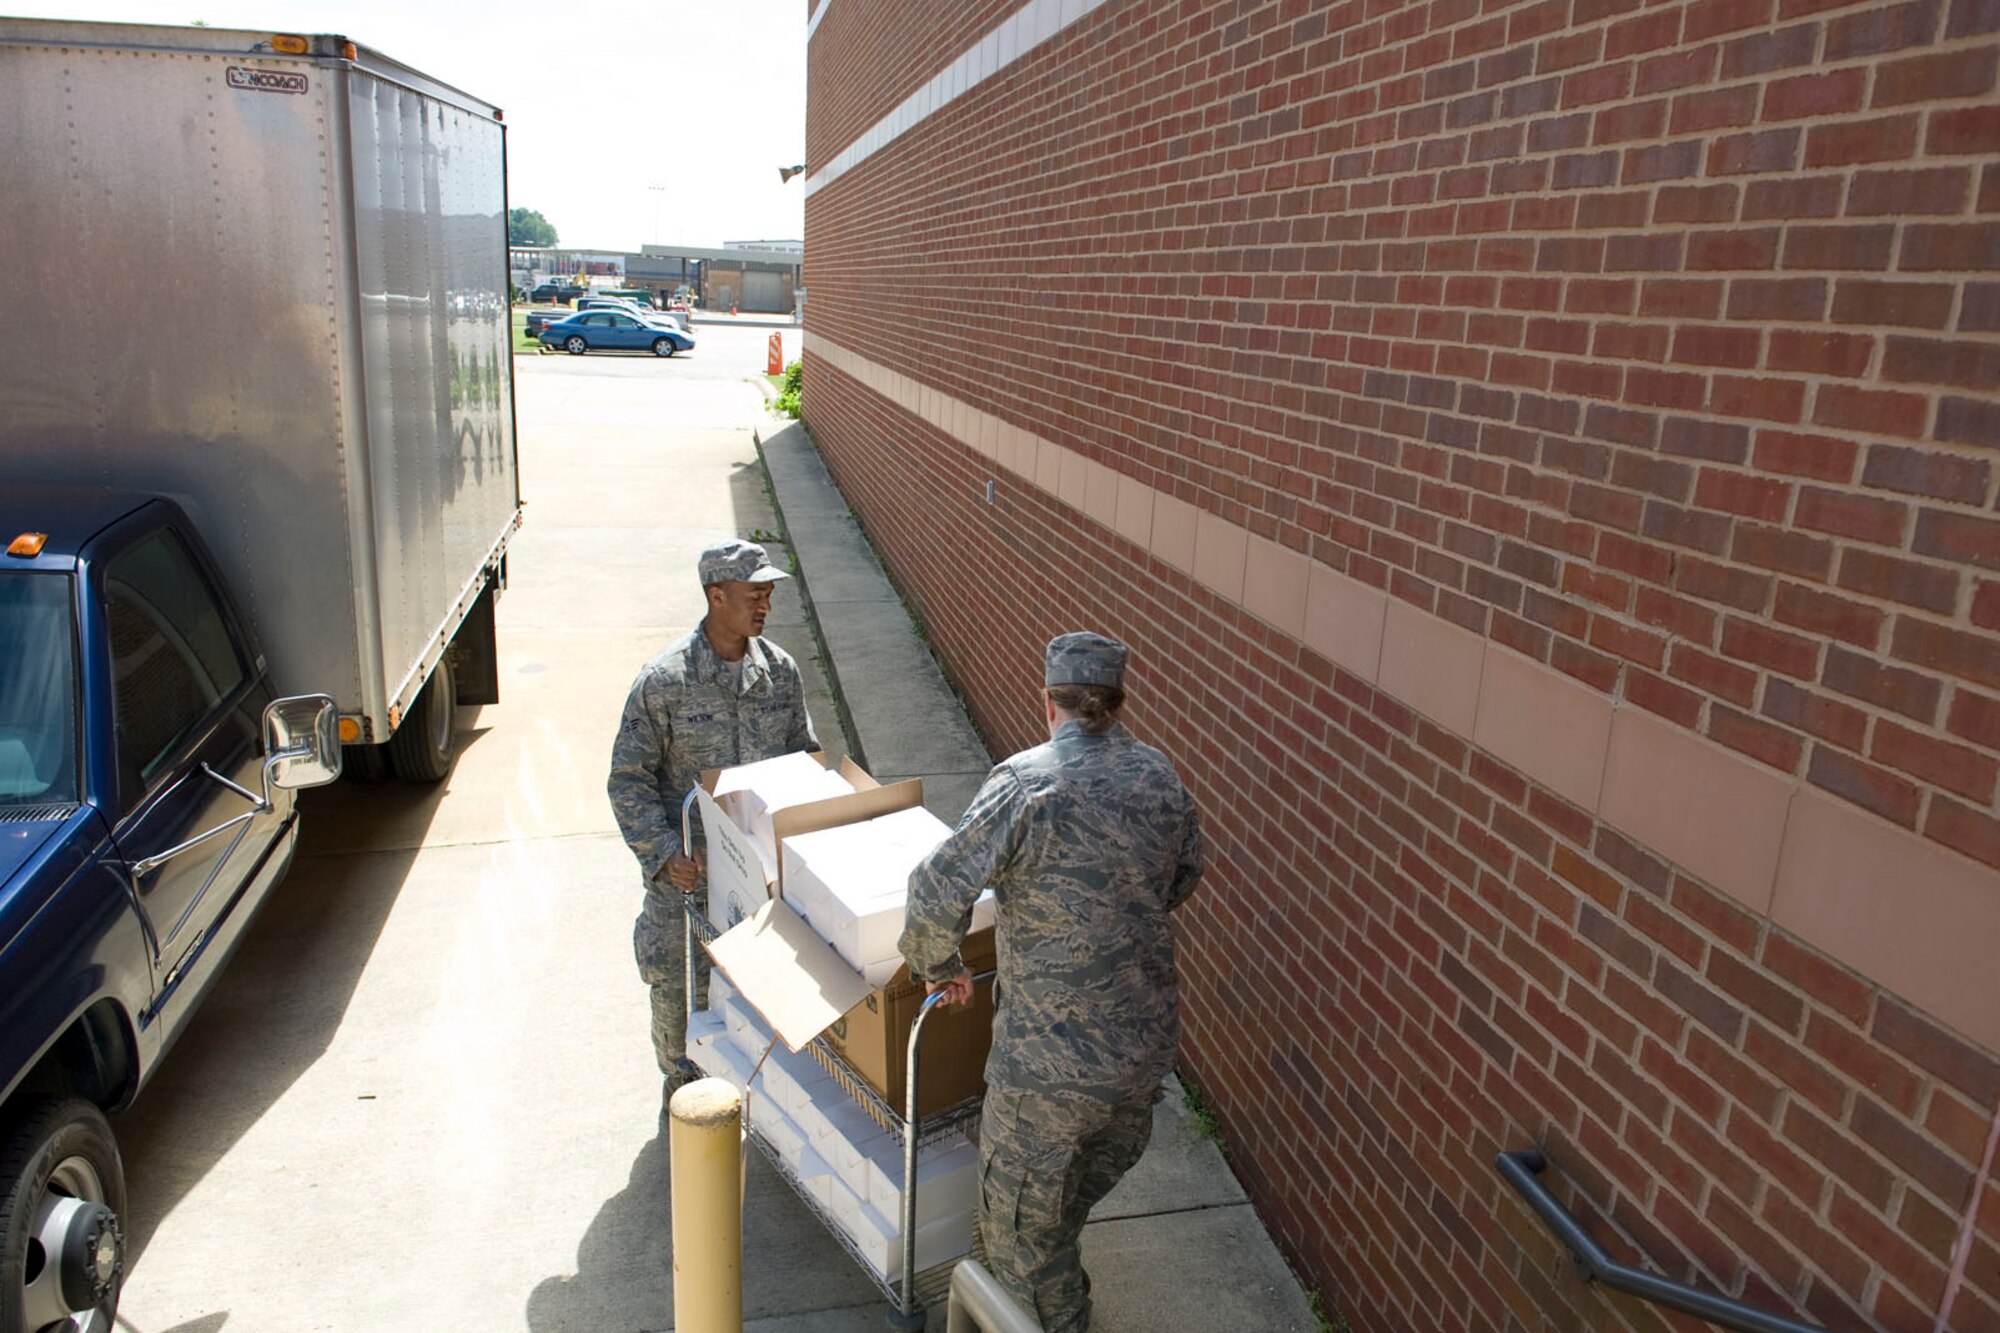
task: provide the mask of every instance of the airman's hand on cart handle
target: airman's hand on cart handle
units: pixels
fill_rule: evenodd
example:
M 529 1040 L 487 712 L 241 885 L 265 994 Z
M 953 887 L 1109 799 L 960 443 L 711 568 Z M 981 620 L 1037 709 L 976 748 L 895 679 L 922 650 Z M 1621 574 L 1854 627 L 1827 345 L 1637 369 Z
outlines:
M 696 889 L 701 868 L 701 861 L 677 854 L 670 857 L 666 865 L 667 877 L 672 884 L 684 893 L 691 893 Z
M 939 1001 L 941 1006 L 964 1005 L 970 1003 L 973 995 L 973 974 L 969 968 L 962 968 L 956 976 L 944 982 L 926 982 L 927 994 L 944 993 L 944 998 Z

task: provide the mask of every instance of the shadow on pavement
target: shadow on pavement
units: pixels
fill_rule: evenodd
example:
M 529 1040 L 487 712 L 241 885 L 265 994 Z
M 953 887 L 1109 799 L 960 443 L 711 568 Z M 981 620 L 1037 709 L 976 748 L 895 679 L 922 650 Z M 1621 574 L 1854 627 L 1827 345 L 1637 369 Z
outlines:
M 301 795 L 301 848 L 285 880 L 274 889 L 165 1062 L 131 1108 L 113 1122 L 128 1176 L 128 1273 L 135 1269 L 158 1225 L 328 1048 L 410 870 L 426 830 L 449 789 L 449 779 L 435 787 L 344 782 Z M 167 1333 L 215 1333 L 224 1314 L 205 1316 Z M 458 735 L 458 758 L 486 732 L 481 728 Z M 392 824 L 396 838 L 379 837 Z
M 673 1326 L 672 1264 L 667 1142 L 661 1135 L 647 1142 L 634 1159 L 626 1188 L 605 1202 L 579 1242 L 575 1275 L 545 1278 L 531 1293 L 527 1305 L 528 1327 L 536 1333 L 649 1333 Z
M 532 1333 L 656 1333 L 673 1328 L 670 1172 L 666 1138 L 660 1135 L 641 1147 L 624 1189 L 605 1202 L 579 1242 L 575 1274 L 547 1278 L 536 1286 L 527 1303 L 527 1321 Z M 744 1215 L 744 1314 L 747 1321 L 794 1316 L 810 1316 L 820 1311 L 887 1310 L 875 1286 L 777 1175 L 757 1150 L 745 1144 L 749 1164 Z

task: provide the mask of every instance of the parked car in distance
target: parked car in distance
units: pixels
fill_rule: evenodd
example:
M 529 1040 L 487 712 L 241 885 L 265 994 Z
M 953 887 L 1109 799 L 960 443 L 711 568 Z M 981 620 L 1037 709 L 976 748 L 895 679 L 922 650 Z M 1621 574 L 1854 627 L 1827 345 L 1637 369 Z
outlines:
M 529 295 L 530 302 L 567 304 L 585 295 L 587 289 L 570 284 L 544 283 L 534 288 Z
M 663 312 L 639 306 L 624 298 L 600 295 L 578 297 L 575 311 L 530 311 L 526 317 L 525 325 L 528 336 L 537 338 L 546 326 L 587 310 L 600 309 L 617 310 L 644 321 L 654 322 L 668 320 L 683 333 L 689 332 L 684 312 Z
M 611 309 L 620 310 L 643 320 L 657 317 L 660 312 L 640 305 L 626 298 L 601 295 L 580 297 L 575 303 L 575 310 L 579 312 L 592 309 Z
M 594 309 L 616 309 L 635 316 L 643 321 L 657 323 L 663 321 L 670 322 L 683 333 L 691 334 L 689 314 L 685 308 L 662 310 L 636 304 L 623 298 L 601 295 L 580 298 L 575 308 L 579 311 Z M 542 323 L 554 322 L 560 315 L 545 318 Z M 530 328 L 531 335 L 538 333 L 538 328 Z
M 695 339 L 664 319 L 648 321 L 622 310 L 599 309 L 585 311 L 543 326 L 537 337 L 544 346 L 561 349 L 577 356 L 593 350 L 649 350 L 661 358 L 694 349 Z

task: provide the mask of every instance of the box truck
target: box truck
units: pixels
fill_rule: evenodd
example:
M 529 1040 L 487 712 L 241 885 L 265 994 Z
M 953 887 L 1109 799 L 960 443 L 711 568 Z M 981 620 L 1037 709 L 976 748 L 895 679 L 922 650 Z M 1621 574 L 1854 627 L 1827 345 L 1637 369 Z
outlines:
M 0 247 L 12 297 L 0 344 L 0 1326 L 109 1328 L 124 1268 L 122 1167 L 106 1117 L 136 1096 L 287 864 L 298 832 L 293 792 L 350 769 L 436 783 L 452 764 L 454 705 L 497 701 L 494 607 L 519 514 L 510 364 L 504 131 L 499 109 L 339 36 L 0 19 Z

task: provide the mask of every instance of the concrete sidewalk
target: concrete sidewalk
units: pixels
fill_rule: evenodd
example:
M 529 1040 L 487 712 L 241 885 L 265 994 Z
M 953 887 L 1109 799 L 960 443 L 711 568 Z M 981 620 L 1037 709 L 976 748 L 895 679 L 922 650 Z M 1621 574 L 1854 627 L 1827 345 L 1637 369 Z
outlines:
M 820 638 L 827 677 L 842 708 L 851 751 L 880 780 L 923 777 L 927 806 L 955 824 L 992 762 L 803 428 L 794 422 L 759 441 L 784 537 L 798 561 L 798 583 Z M 1137 1167 L 1095 1210 L 1084 1235 L 1084 1259 L 1092 1277 L 1095 1333 L 1129 1333 L 1170 1328 L 1191 1333 L 1311 1333 L 1318 1325 L 1302 1292 L 1213 1142 L 1203 1137 L 1172 1079 L 1156 1113 L 1153 1143 Z M 943 1328 L 942 1310 L 932 1311 L 931 1328 Z M 807 1322 L 800 1327 L 829 1328 L 845 1325 Z

